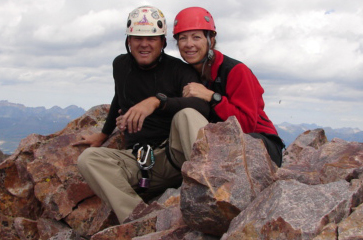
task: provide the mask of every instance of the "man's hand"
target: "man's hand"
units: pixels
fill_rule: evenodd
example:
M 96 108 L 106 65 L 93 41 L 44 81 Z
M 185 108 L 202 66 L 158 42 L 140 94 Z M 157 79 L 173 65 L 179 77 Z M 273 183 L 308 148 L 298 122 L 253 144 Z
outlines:
M 129 133 L 135 133 L 139 131 L 141 131 L 145 118 L 150 115 L 157 109 L 160 104 L 160 100 L 159 100 L 155 97 L 150 97 L 146 99 L 135 105 L 128 110 L 125 114 L 120 116 L 116 118 L 116 124 L 118 128 L 122 131 L 125 131 L 127 127 Z M 119 113 L 121 114 L 120 110 Z
M 188 83 L 188 85 L 184 86 L 183 91 L 183 97 L 197 97 L 202 99 L 208 102 L 210 102 L 212 98 L 212 96 L 214 92 L 208 89 L 203 85 L 199 83 L 191 82 L 192 83 Z
M 72 146 L 84 145 L 88 145 L 91 147 L 98 147 L 102 145 L 104 141 L 108 138 L 108 135 L 107 135 L 103 133 L 95 133 L 91 135 L 86 135 L 82 136 L 82 140 L 81 140 L 77 142 L 72 144 Z

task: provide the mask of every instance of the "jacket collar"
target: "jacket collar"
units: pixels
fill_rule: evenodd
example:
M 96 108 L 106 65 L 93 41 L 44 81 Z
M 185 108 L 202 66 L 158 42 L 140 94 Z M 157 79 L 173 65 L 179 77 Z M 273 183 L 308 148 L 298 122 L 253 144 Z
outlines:
M 211 77 L 213 81 L 217 78 L 218 74 L 218 72 L 219 68 L 223 61 L 223 54 L 220 52 L 216 50 L 213 50 L 215 55 L 215 60 L 211 67 Z

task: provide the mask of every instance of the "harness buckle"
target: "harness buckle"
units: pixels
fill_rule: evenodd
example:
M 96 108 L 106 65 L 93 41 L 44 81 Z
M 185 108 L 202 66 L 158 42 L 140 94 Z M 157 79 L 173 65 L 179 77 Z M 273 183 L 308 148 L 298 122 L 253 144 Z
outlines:
M 150 185 L 150 179 L 148 178 L 141 178 L 139 181 L 139 187 L 144 188 L 148 188 Z

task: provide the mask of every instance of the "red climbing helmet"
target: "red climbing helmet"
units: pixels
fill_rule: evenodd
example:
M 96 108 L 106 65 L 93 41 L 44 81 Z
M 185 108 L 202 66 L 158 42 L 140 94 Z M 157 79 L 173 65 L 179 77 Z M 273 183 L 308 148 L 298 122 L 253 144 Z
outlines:
M 216 29 L 212 15 L 205 9 L 200 7 L 191 7 L 184 9 L 177 14 L 174 21 L 174 25 L 173 34 L 175 39 L 176 35 L 182 32 L 192 30 L 208 30 L 212 31 L 216 33 Z

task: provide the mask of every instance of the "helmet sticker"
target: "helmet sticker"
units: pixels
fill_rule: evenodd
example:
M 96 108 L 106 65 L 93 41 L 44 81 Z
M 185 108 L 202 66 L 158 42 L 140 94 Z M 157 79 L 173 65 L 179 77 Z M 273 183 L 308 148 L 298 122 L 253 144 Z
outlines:
M 157 29 L 156 28 L 152 28 L 151 32 L 152 31 L 154 33 L 158 32 L 157 31 Z
M 209 20 L 211 19 L 207 16 L 204 17 L 207 22 L 211 21 Z
M 153 26 L 153 23 L 151 23 L 147 20 L 146 15 L 144 15 L 141 21 L 135 23 L 135 25 L 148 25 Z
M 174 22 L 174 26 L 176 26 L 178 22 L 178 20 L 175 20 Z
M 139 10 L 135 10 L 130 14 L 132 18 L 137 18 L 139 15 Z
M 127 24 L 127 28 L 131 26 L 132 21 L 130 20 L 128 20 Z
M 160 18 L 158 12 L 156 10 L 152 10 L 151 16 L 155 19 L 159 19 Z
M 163 13 L 159 10 L 158 9 L 159 14 L 163 19 L 164 17 Z

